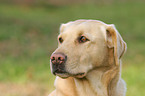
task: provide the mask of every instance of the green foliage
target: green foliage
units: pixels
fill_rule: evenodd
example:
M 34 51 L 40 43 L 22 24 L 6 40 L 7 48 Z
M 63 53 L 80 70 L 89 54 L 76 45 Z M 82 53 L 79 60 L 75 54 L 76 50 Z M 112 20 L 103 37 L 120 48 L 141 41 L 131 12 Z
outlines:
M 0 82 L 17 82 L 21 83 L 28 82 L 36 82 L 44 84 L 48 84 L 51 91 L 52 89 L 54 77 L 51 74 L 49 66 L 49 58 L 51 54 L 57 46 L 57 36 L 60 23 L 64 23 L 78 19 L 95 19 L 103 21 L 109 24 L 111 23 L 115 24 L 117 28 L 126 42 L 127 42 L 128 48 L 127 52 L 123 59 L 123 68 L 122 73 L 123 78 L 127 83 L 128 92 L 127 90 L 127 96 L 144 96 L 145 82 L 144 84 L 145 78 L 144 74 L 145 60 L 144 61 L 145 53 L 145 31 L 144 33 L 145 28 L 144 26 L 145 24 L 144 19 L 145 15 L 144 11 L 145 7 L 143 2 L 132 2 L 120 2 L 105 4 L 76 4 L 68 6 L 51 7 L 47 6 L 31 7 L 15 5 L 0 5 Z

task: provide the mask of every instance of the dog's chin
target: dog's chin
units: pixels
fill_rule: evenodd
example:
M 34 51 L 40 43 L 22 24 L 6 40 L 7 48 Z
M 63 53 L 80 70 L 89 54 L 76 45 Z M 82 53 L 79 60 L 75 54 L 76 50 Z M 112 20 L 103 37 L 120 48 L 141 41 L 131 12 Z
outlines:
M 54 74 L 64 79 L 69 78 L 67 77 L 71 77 L 67 74 L 69 73 L 56 73 Z
M 74 74 L 66 73 L 56 73 L 54 74 L 64 79 L 68 78 L 69 77 L 80 78 L 84 78 L 86 75 L 85 71 L 83 74 L 83 72 L 81 73 Z
M 83 78 L 87 75 L 86 74 L 85 72 L 82 73 L 74 74 L 73 77 L 78 78 Z

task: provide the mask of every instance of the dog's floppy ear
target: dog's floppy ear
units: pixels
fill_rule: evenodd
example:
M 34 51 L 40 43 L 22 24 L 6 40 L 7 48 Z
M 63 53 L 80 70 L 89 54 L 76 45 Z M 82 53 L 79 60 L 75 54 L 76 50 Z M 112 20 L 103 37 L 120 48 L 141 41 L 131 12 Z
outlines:
M 108 48 L 113 48 L 114 50 L 114 57 L 116 65 L 119 65 L 120 61 L 120 59 L 123 55 L 125 52 L 127 48 L 126 44 L 123 40 L 121 36 L 117 30 L 116 29 L 114 25 L 112 23 L 111 25 L 107 25 L 106 33 L 107 31 L 106 35 L 107 33 L 107 44 Z

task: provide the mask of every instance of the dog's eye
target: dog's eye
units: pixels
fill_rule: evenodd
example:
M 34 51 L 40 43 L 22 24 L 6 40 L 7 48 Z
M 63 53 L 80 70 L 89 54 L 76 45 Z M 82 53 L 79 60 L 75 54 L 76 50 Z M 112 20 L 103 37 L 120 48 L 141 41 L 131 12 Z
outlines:
M 63 40 L 60 36 L 59 41 L 61 44 L 63 41 Z
M 79 37 L 79 42 L 81 43 L 83 43 L 90 40 L 88 39 L 84 36 L 80 36 L 82 37 Z

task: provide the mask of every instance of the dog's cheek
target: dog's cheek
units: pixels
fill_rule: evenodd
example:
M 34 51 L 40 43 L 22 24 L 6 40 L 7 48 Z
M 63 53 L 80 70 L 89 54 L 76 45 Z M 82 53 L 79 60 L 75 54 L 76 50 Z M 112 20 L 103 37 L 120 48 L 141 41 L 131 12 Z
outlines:
M 90 68 L 88 67 L 92 65 L 92 56 L 91 58 L 90 53 L 85 53 L 81 55 L 80 58 L 80 66 L 82 66 L 87 67 L 83 69 L 87 69 L 86 70 Z
M 90 62 L 92 66 L 94 66 L 98 65 L 99 66 L 100 59 L 101 55 L 100 53 L 100 49 L 98 48 L 99 46 L 93 44 L 89 49 L 87 53 L 88 57 L 87 55 L 87 61 L 89 64 Z

